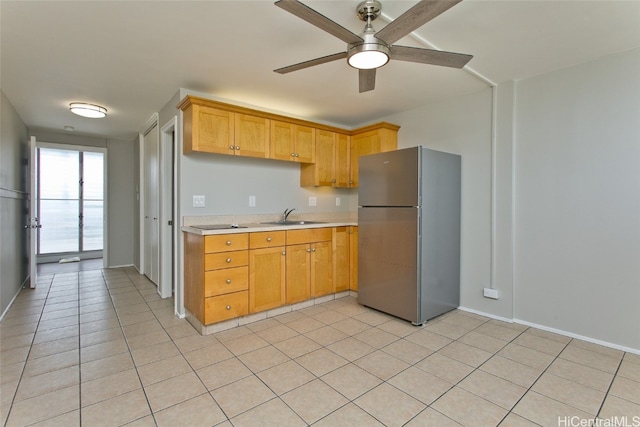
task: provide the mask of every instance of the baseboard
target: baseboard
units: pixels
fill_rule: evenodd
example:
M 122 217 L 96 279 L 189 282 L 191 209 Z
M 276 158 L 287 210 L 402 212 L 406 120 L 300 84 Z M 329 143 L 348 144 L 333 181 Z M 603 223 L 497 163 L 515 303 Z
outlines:
M 22 290 L 29 287 L 28 286 L 30 281 L 30 277 L 27 277 L 19 288 L 5 309 L 0 316 L 0 322 L 3 322 L 2 321 L 15 301 Z
M 503 321 L 509 323 L 514 323 L 534 328 L 577 339 L 618 350 L 634 354 L 640 355 L 640 349 L 636 349 L 584 336 L 570 332 L 538 324 L 515 318 L 511 319 L 502 317 L 465 307 L 459 307 L 460 310 L 476 314 L 493 319 Z

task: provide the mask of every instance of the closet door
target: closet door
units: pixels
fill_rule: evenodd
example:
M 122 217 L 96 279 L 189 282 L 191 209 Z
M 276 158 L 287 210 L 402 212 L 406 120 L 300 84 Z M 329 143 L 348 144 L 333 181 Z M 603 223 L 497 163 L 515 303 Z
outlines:
M 143 164 L 144 182 L 144 273 L 155 284 L 159 284 L 159 135 L 157 123 L 144 135 L 143 146 L 144 160 Z

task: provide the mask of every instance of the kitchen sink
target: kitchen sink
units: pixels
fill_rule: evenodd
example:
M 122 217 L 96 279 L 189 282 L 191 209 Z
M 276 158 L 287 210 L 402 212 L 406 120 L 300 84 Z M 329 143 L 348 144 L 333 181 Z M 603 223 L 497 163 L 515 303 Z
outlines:
M 287 220 L 285 221 L 280 221 L 264 222 L 261 224 L 276 225 L 309 225 L 318 224 L 322 224 L 325 222 L 315 221 L 303 221 Z

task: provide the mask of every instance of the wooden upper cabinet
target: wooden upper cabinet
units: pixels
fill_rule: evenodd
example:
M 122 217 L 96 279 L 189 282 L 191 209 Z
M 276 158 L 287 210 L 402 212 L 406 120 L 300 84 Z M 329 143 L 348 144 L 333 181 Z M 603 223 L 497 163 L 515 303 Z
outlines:
M 315 156 L 315 163 L 311 165 L 305 165 L 301 167 L 301 186 L 320 186 L 349 187 L 349 136 L 345 134 L 324 130 L 316 129 Z
M 270 158 L 274 159 L 292 161 L 303 163 L 313 163 L 315 160 L 315 137 L 314 128 L 276 120 L 271 120 L 271 145 Z
M 361 129 L 356 133 L 351 136 L 350 157 L 350 181 L 352 187 L 358 187 L 359 157 L 364 155 L 395 150 L 397 149 L 397 132 L 400 127 L 386 123 L 382 123 Z
M 235 132 L 234 113 L 231 112 L 199 105 L 194 105 L 189 110 L 185 110 L 184 115 L 184 154 L 194 151 L 199 151 L 223 154 L 233 154 L 234 136 Z
M 235 154 L 250 157 L 269 158 L 270 119 L 244 114 L 234 113 L 235 117 Z
M 292 161 L 301 163 L 301 186 L 358 187 L 358 158 L 363 155 L 393 150 L 397 149 L 397 133 L 399 126 L 383 122 L 352 130 L 347 130 L 321 124 L 187 95 L 177 106 L 183 111 L 183 149 L 185 154 L 196 151 Z

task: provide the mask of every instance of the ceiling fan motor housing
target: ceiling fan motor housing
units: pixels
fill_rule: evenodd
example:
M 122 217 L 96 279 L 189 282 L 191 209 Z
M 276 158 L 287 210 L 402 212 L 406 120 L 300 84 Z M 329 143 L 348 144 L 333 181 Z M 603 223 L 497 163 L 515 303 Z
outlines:
M 381 11 L 382 7 L 380 2 L 376 0 L 365 0 L 358 5 L 356 9 L 357 15 L 362 21 L 375 20 L 379 15 Z

